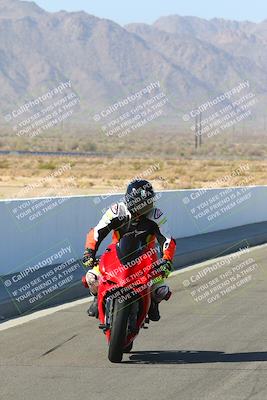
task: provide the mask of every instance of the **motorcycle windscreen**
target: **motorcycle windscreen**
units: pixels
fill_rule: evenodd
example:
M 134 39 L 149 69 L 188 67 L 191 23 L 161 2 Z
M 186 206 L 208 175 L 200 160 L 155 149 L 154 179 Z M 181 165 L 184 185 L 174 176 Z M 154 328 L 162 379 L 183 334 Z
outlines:
M 126 235 L 126 236 L 122 238 L 118 244 L 111 244 L 101 258 L 100 265 L 100 270 L 106 279 L 118 284 L 120 286 L 127 286 L 131 284 L 139 285 L 146 284 L 150 281 L 151 277 L 152 264 L 153 262 L 148 248 L 142 248 L 138 239 Z

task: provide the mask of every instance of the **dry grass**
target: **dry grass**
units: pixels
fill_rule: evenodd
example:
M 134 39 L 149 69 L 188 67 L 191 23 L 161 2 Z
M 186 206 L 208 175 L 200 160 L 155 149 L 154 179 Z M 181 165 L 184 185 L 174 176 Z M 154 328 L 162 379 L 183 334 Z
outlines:
M 0 156 L 0 198 L 10 198 L 81 194 L 86 194 L 112 192 L 123 192 L 127 183 L 137 175 L 152 181 L 157 190 L 168 189 L 183 189 L 209 187 L 256 185 L 266 185 L 266 173 L 267 161 L 263 160 L 201 160 L 172 159 L 168 160 L 147 159 L 143 160 L 120 158 L 82 158 L 52 157 L 22 156 Z M 59 174 L 60 168 L 65 165 L 65 172 Z

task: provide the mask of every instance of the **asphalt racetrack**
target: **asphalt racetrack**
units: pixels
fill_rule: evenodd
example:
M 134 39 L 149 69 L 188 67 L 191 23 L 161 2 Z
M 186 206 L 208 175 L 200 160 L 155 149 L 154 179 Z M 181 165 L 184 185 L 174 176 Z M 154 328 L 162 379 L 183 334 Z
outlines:
M 267 246 L 265 245 L 235 256 L 227 256 L 220 260 L 204 263 L 174 275 L 168 280 L 173 290 L 173 295 L 169 302 L 164 302 L 161 307 L 162 318 L 158 323 L 150 323 L 149 329 L 141 331 L 131 354 L 125 354 L 122 364 L 111 364 L 107 358 L 107 347 L 103 333 L 98 328 L 98 320 L 86 317 L 87 304 L 79 305 L 0 332 L 0 365 L 1 399 L 10 400 L 34 400 L 38 399 L 67 400 L 85 399 L 110 400 L 158 399 L 178 400 L 267 400 Z

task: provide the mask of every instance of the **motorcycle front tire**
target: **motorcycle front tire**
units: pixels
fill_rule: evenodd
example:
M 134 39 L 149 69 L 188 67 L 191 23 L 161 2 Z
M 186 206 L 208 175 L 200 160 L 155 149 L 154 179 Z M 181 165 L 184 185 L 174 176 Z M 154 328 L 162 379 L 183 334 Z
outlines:
M 128 322 L 130 310 L 130 305 L 126 302 L 119 303 L 118 299 L 114 300 L 113 316 L 112 321 L 110 341 L 109 343 L 108 358 L 112 363 L 121 363 L 124 351 L 124 346 L 126 338 L 127 332 Z

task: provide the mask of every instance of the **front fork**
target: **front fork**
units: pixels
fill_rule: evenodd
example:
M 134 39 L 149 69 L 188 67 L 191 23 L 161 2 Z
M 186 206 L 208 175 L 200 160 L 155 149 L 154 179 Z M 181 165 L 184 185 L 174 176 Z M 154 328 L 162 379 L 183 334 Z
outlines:
M 137 327 L 137 322 L 139 310 L 139 302 L 137 298 L 136 300 L 132 302 L 129 306 L 131 307 L 130 310 L 128 325 L 128 333 L 130 334 L 134 334 L 138 333 L 139 329 Z M 114 299 L 110 296 L 106 298 L 105 307 L 105 320 L 104 324 L 100 324 L 99 327 L 105 334 L 108 329 L 111 329 L 112 325 L 113 314 L 114 306 Z
M 110 296 L 106 298 L 105 305 L 105 319 L 104 324 L 99 324 L 99 328 L 103 330 L 104 334 L 111 327 L 112 323 L 112 318 L 114 305 L 114 301 Z

